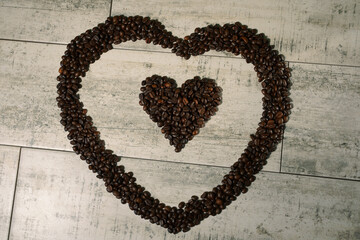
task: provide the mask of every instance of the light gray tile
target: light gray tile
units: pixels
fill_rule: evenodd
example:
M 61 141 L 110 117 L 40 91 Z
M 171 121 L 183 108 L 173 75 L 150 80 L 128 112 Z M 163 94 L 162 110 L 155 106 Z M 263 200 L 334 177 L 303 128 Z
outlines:
M 255 132 L 262 113 L 260 85 L 252 68 L 241 59 L 203 56 L 185 61 L 171 54 L 118 50 L 114 50 L 102 56 L 101 60 L 92 65 L 88 74 L 83 80 L 83 87 L 80 91 L 81 98 L 106 142 L 108 147 L 123 156 L 167 160 L 225 166 L 230 166 L 241 154 L 250 139 L 249 135 Z M 0 61 L 0 81 L 2 85 L 0 97 L 1 102 L 0 109 L 4 114 L 0 120 L 0 143 L 28 146 L 72 150 L 60 123 L 60 119 L 56 101 L 56 76 L 64 46 L 45 45 L 41 44 L 7 42 L 1 41 L 0 52 L 3 57 Z M 186 80 L 198 76 L 214 78 L 223 89 L 223 102 L 217 113 L 185 148 L 181 153 L 175 153 L 156 125 L 152 122 L 139 104 L 138 94 L 140 93 L 141 81 L 154 74 L 166 75 L 176 79 L 179 86 Z M 266 168 L 268 170 L 279 171 L 280 159 L 280 148 L 273 154 Z
M 103 7 L 111 1 L 105 0 L 64 0 L 60 1 L 48 0 L 26 0 L 28 1 L 20 0 L 2 0 L 0 4 L 1 7 L 25 8 L 28 9 L 44 9 L 56 11 L 73 11 L 80 10 L 85 11 L 93 9 L 98 9 L 105 8 Z
M 0 2 L 0 14 L 1 18 L 0 25 L 0 38 L 37 41 L 67 43 L 76 36 L 85 31 L 94 27 L 100 22 L 104 22 L 109 15 L 110 9 L 110 0 L 95 1 L 89 0 L 57 0 L 53 1 L 41 0 L 29 0 L 25 1 L 21 0 L 6 0 Z
M 19 155 L 20 148 L 14 147 L 0 146 L 0 207 L 0 239 L 7 239 L 11 215 L 12 205 L 16 179 L 17 170 Z
M 276 48 L 286 56 L 287 60 L 309 62 L 341 64 L 360 65 L 359 55 L 360 43 L 358 39 L 360 28 L 359 2 L 355 0 L 326 0 L 314 1 L 310 0 L 302 1 L 277 1 L 257 0 L 251 1 L 239 0 L 209 1 L 205 0 L 193 1 L 172 1 L 160 0 L 136 1 L 114 0 L 112 15 L 122 14 L 130 16 L 135 15 L 149 16 L 162 22 L 168 30 L 180 37 L 191 34 L 196 27 L 203 27 L 209 24 L 222 24 L 239 21 L 266 34 L 272 41 Z M 161 49 L 161 47 L 148 45 L 146 49 Z M 129 44 L 124 44 L 124 47 L 139 47 Z
M 59 123 L 60 117 L 56 102 L 56 87 L 57 83 L 56 78 L 61 56 L 65 50 L 65 46 L 61 46 L 16 42 L 0 41 L 0 54 L 2 57 L 0 60 L 0 96 L 0 110 L 2 114 L 0 118 L 0 143 L 12 145 L 46 147 L 64 149 L 69 147 L 62 127 Z
M 141 219 L 133 214 L 128 208 L 106 191 L 101 180 L 88 170 L 85 163 L 72 153 L 28 149 L 24 149 L 22 153 L 11 235 L 11 240 L 44 239 L 113 239 L 135 240 L 152 239 L 302 239 L 357 239 L 360 235 L 359 221 L 360 217 L 360 182 L 297 176 L 275 173 L 261 173 L 245 195 L 241 196 L 220 215 L 208 218 L 204 222 L 187 233 L 181 233 L 175 236 L 168 234 L 166 230 Z M 127 171 L 133 171 L 139 183 L 145 186 L 157 197 L 169 204 L 174 204 L 187 199 L 194 194 L 199 194 L 219 184 L 222 176 L 229 169 L 184 164 L 133 159 L 123 159 L 122 163 L 126 166 Z
M 229 0 L 210 3 L 204 0 L 198 1 L 164 1 L 160 0 L 142 1 L 133 1 L 113 0 L 113 14 L 138 15 L 150 16 L 163 22 L 169 30 L 180 37 L 191 33 L 195 28 L 217 23 L 222 24 L 229 22 L 239 21 L 268 35 L 280 52 L 284 53 L 288 60 L 340 64 L 360 65 L 358 58 L 360 46 L 357 37 L 359 33 L 360 19 L 358 12 L 359 5 L 355 0 L 329 1 L 308 1 L 294 2 L 280 1 L 276 2 L 260 0 L 250 2 L 246 1 Z M 2 18 L 0 32 L 0 37 L 5 38 L 66 43 L 79 34 L 105 20 L 109 13 L 110 1 L 89 1 L 85 0 L 79 1 L 23 1 L 19 0 L 13 1 L 7 0 L 1 2 L 0 11 Z M 126 48 L 148 49 L 163 51 L 159 46 L 154 47 L 143 42 L 139 44 L 126 43 L 118 46 Z
M 294 108 L 286 130 L 283 150 L 282 171 L 315 175 L 321 175 L 337 177 L 359 179 L 360 175 L 359 155 L 360 149 L 360 68 L 301 64 L 289 64 L 293 71 L 291 95 L 294 103 Z

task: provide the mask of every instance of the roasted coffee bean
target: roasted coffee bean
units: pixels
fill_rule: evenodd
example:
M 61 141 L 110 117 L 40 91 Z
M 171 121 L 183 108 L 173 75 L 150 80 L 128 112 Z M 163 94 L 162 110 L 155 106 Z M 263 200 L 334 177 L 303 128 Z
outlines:
M 217 112 L 217 107 L 221 102 L 221 89 L 216 84 L 214 80 L 205 78 L 195 77 L 186 81 L 180 88 L 176 88 L 176 81 L 167 77 L 163 77 L 154 75 L 141 82 L 143 86 L 139 89 L 143 92 L 139 96 L 140 101 L 139 103 L 152 120 L 157 123 L 158 126 L 162 127 L 161 131 L 169 141 L 170 145 L 174 145 L 176 152 L 180 152 L 185 146 L 194 136 L 199 134 L 199 129 L 205 126 L 205 123 Z M 206 101 L 206 105 L 204 106 L 198 103 Z M 173 99 L 173 95 L 176 100 L 166 101 L 169 99 Z M 209 94 L 213 94 L 213 98 L 210 98 Z M 168 91 L 162 91 L 165 87 Z
M 141 217 L 168 229 L 170 233 L 186 232 L 206 218 L 220 213 L 238 196 L 247 192 L 257 173 L 267 164 L 267 159 L 281 140 L 293 106 L 290 96 L 291 72 L 285 62 L 284 56 L 278 53 L 265 35 L 238 22 L 221 26 L 217 24 L 201 28 L 196 28 L 194 32 L 183 39 L 172 35 L 159 21 L 139 16 L 129 17 L 121 16 L 108 17 L 106 21 L 74 38 L 68 45 L 60 64 L 57 88 L 57 105 L 61 109 L 60 122 L 64 127 L 74 151 L 88 164 L 88 168 L 104 181 L 107 190 Z M 156 199 L 143 187 L 137 184 L 132 172 L 126 172 L 124 166 L 118 164 L 121 158 L 105 148 L 105 143 L 100 137 L 100 133 L 93 124 L 92 118 L 87 113 L 78 93 L 82 86 L 81 82 L 92 63 L 99 59 L 102 54 L 112 49 L 113 45 L 128 41 L 141 40 L 166 48 L 170 48 L 173 53 L 186 59 L 203 54 L 210 50 L 233 52 L 235 56 L 240 55 L 249 63 L 253 64 L 262 88 L 263 113 L 255 134 L 251 135 L 248 145 L 238 160 L 231 167 L 231 171 L 224 176 L 221 184 L 202 194 L 201 198 L 194 196 L 186 203 L 180 201 L 178 208 L 168 206 Z M 221 89 L 214 80 L 197 77 L 187 80 L 181 88 L 176 88 L 176 82 L 172 79 L 155 75 L 145 79 L 141 84 L 140 104 L 161 129 L 176 151 L 180 151 L 199 131 L 216 111 L 222 100 Z

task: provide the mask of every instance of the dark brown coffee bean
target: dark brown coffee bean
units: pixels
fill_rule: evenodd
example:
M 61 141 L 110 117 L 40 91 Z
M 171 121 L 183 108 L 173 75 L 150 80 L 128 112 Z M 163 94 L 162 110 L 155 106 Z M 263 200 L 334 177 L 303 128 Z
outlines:
M 218 198 L 217 200 L 216 198 L 216 204 L 218 205 L 222 205 L 223 203 L 223 201 L 222 200 Z
M 210 119 L 210 116 L 215 114 L 217 107 L 221 102 L 213 100 L 208 93 L 215 95 L 217 100 L 221 97 L 219 90 L 214 80 L 197 77 L 188 80 L 183 84 L 181 88 L 176 88 L 175 80 L 162 76 L 154 75 L 145 79 L 142 83 L 143 87 L 139 89 L 143 92 L 139 95 L 140 103 L 153 121 L 157 122 L 157 125 L 161 127 L 164 126 L 161 131 L 170 142 L 170 145 L 174 145 L 176 152 L 180 152 L 185 145 L 199 133 L 199 128 L 204 127 L 206 121 Z M 199 105 L 199 100 L 207 105 Z M 161 89 L 167 89 L 165 92 Z M 197 111 L 191 110 L 196 108 Z M 216 89 L 218 92 L 214 93 Z
M 129 17 L 121 16 L 108 17 L 106 21 L 74 38 L 68 45 L 60 64 L 57 88 L 57 105 L 61 109 L 60 122 L 68 133 L 68 137 L 75 153 L 80 154 L 80 159 L 89 164 L 88 168 L 104 181 L 107 190 L 141 217 L 168 229 L 170 233 L 186 232 L 209 216 L 219 214 L 238 196 L 247 192 L 257 173 L 267 164 L 267 159 L 281 140 L 293 106 L 289 91 L 292 84 L 290 80 L 291 70 L 287 67 L 284 56 L 278 53 L 265 35 L 238 22 L 221 26 L 217 24 L 201 28 L 196 28 L 194 32 L 183 39 L 173 36 L 159 21 L 139 16 Z M 200 199 L 195 195 L 186 203 L 181 201 L 177 208 L 168 206 L 156 199 L 143 187 L 137 184 L 132 172 L 126 172 L 124 166 L 116 164 L 121 159 L 111 151 L 105 149 L 105 142 L 100 139 L 100 133 L 93 125 L 92 120 L 80 99 L 78 92 L 81 88 L 81 77 L 85 77 L 90 65 L 100 58 L 103 53 L 112 49 L 113 45 L 128 41 L 135 41 L 142 39 L 146 42 L 160 45 L 164 48 L 170 48 L 173 53 L 186 59 L 203 54 L 210 50 L 227 51 L 245 58 L 246 62 L 253 64 L 262 88 L 263 113 L 256 133 L 252 135 L 247 147 L 239 159 L 231 167 L 231 171 L 223 177 L 222 184 L 202 194 Z M 141 82 L 139 103 L 161 130 L 178 153 L 194 137 L 216 111 L 222 100 L 221 94 L 222 90 L 213 80 L 196 77 L 185 82 L 180 88 L 176 88 L 176 82 L 168 77 L 152 76 Z

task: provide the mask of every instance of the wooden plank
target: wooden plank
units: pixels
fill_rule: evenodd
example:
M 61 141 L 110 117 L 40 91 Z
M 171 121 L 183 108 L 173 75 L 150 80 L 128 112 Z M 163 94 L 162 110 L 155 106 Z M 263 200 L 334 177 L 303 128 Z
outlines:
M 168 30 L 181 37 L 191 33 L 195 28 L 217 23 L 221 24 L 238 21 L 267 34 L 278 50 L 286 56 L 288 60 L 295 61 L 355 65 L 360 66 L 359 54 L 360 44 L 359 38 L 360 22 L 359 5 L 356 0 L 346 0 L 296 1 L 292 2 L 284 1 L 268 1 L 264 0 L 248 1 L 229 0 L 210 2 L 205 0 L 195 1 L 169 1 L 165 3 L 159 0 L 143 1 L 132 1 L 114 0 L 112 6 L 113 15 L 121 14 L 150 16 L 159 20 L 164 23 Z M 76 1 L 65 1 L 58 0 L 50 2 L 33 0 L 27 1 L 16 0 L 16 1 L 7 0 L 0 3 L 0 14 L 3 20 L 0 24 L 0 34 L 1 38 L 67 43 L 75 36 L 105 20 L 109 13 L 110 1 L 92 1 L 88 0 Z M 158 46 L 152 46 L 143 43 L 126 43 L 119 46 L 125 48 L 148 49 L 159 51 L 164 51 Z
M 117 50 L 113 50 L 103 56 L 101 60 L 93 65 L 83 83 L 84 87 L 80 92 L 81 98 L 110 149 L 123 156 L 167 160 L 224 166 L 229 166 L 237 160 L 250 139 L 249 135 L 255 132 L 261 113 L 261 87 L 251 66 L 244 63 L 244 59 L 203 56 L 185 61 L 171 54 Z M 2 86 L 0 97 L 2 103 L 0 109 L 4 116 L 0 120 L 0 130 L 3 134 L 0 138 L 0 143 L 17 145 L 72 150 L 60 123 L 60 116 L 55 103 L 57 70 L 64 46 L 60 46 L 26 43 L 2 42 L 0 51 L 3 57 L 0 61 L 1 76 L 0 81 Z M 223 102 L 218 112 L 186 147 L 181 153 L 175 153 L 173 148 L 160 132 L 159 128 L 152 122 L 139 104 L 138 96 L 142 80 L 154 74 L 167 75 L 177 80 L 178 85 L 196 75 L 214 78 L 223 89 Z M 280 160 L 280 148 L 273 154 L 266 169 L 279 172 Z
M 360 68 L 301 64 L 289 64 L 293 71 L 293 85 L 291 90 L 294 103 L 294 109 L 286 130 L 283 150 L 282 167 L 281 171 L 315 175 L 321 175 L 345 178 L 360 179 L 360 173 L 359 157 L 360 147 Z
M 2 0 L 0 3 L 0 15 L 2 20 L 0 22 L 0 38 L 37 41 L 63 43 L 67 43 L 77 35 L 95 26 L 99 23 L 105 21 L 109 15 L 110 9 L 110 0 L 99 1 L 85 0 L 66 0 L 44 1 L 30 0 L 26 1 L 20 0 Z
M 12 209 L 13 197 L 15 186 L 19 155 L 20 148 L 16 147 L 0 146 L 0 207 L 0 239 L 7 239 Z
M 266 34 L 272 41 L 276 48 L 286 56 L 288 60 L 295 61 L 340 64 L 360 65 L 359 51 L 360 43 L 358 39 L 360 28 L 359 4 L 357 0 L 327 0 L 313 1 L 309 0 L 303 1 L 269 1 L 265 0 L 245 1 L 234 0 L 214 1 L 210 2 L 206 0 L 192 1 L 163 1 L 159 0 L 137 1 L 114 0 L 112 6 L 112 14 L 137 15 L 149 16 L 158 19 L 174 34 L 180 37 L 187 35 L 193 32 L 195 28 L 217 23 L 222 24 L 239 21 Z M 148 49 L 159 49 L 159 47 L 152 47 Z
M 207 218 L 204 222 L 187 233 L 181 233 L 176 236 L 168 234 L 166 230 L 141 219 L 133 214 L 128 208 L 106 191 L 101 180 L 97 179 L 86 167 L 85 163 L 79 160 L 75 154 L 55 151 L 24 149 L 22 153 L 11 235 L 11 240 L 44 239 L 122 239 L 126 240 L 161 239 L 266 239 L 357 239 L 360 235 L 359 223 L 360 217 L 360 182 L 287 175 L 278 173 L 261 173 L 246 195 L 241 196 L 219 216 Z M 167 162 L 149 161 L 134 159 L 122 159 L 127 169 L 133 171 L 139 182 L 146 186 L 155 196 L 172 205 L 195 194 L 199 194 L 218 184 L 222 176 L 229 169 Z

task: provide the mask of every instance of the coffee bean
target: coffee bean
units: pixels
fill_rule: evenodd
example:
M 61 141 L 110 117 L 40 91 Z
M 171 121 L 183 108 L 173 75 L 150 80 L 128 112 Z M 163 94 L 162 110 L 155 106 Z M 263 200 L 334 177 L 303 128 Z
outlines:
M 107 191 L 111 193 L 124 204 L 128 204 L 130 209 L 136 214 L 167 229 L 171 233 L 186 232 L 206 218 L 218 214 L 240 195 L 247 192 L 257 173 L 267 164 L 267 160 L 281 140 L 293 106 L 290 96 L 291 80 L 291 70 L 287 67 L 284 56 L 278 53 L 265 35 L 238 22 L 221 26 L 217 24 L 201 28 L 196 28 L 194 32 L 183 39 L 172 35 L 159 21 L 140 16 L 128 17 L 121 15 L 107 18 L 105 22 L 77 36 L 69 43 L 60 63 L 57 90 L 57 105 L 61 109 L 60 122 L 68 133 L 68 137 L 75 153 L 80 154 L 80 159 L 86 162 L 90 171 L 94 172 L 98 178 L 103 180 Z M 235 56 L 240 55 L 249 63 L 253 64 L 262 88 L 263 113 L 255 134 L 251 135 L 248 145 L 238 160 L 231 167 L 231 171 L 223 177 L 222 183 L 209 191 L 204 192 L 200 197 L 194 196 L 186 203 L 180 201 L 178 208 L 168 206 L 156 199 L 143 187 L 137 184 L 132 172 L 126 172 L 124 166 L 118 164 L 121 158 L 105 148 L 105 143 L 100 137 L 100 133 L 93 124 L 92 118 L 87 113 L 78 93 L 82 86 L 82 77 L 85 77 L 90 65 L 100 58 L 102 54 L 112 49 L 114 44 L 130 41 L 141 40 L 166 48 L 170 48 L 173 53 L 186 59 L 203 54 L 210 50 L 233 52 Z M 176 82 L 172 79 L 155 75 L 142 80 L 139 97 L 141 106 L 157 124 L 176 151 L 181 151 L 215 113 L 222 100 L 222 90 L 214 80 L 197 77 L 187 80 L 180 88 L 176 88 Z
M 216 113 L 219 102 L 213 100 L 221 98 L 221 90 L 216 85 L 215 80 L 203 78 L 195 77 L 186 81 L 181 88 L 176 88 L 175 80 L 162 76 L 154 75 L 141 82 L 143 86 L 139 89 L 143 92 L 139 96 L 140 104 L 153 121 L 157 122 L 157 125 L 162 127 L 161 132 L 165 134 L 165 138 L 169 139 L 170 145 L 174 145 L 176 152 L 180 152 L 184 147 L 193 137 L 199 133 L 199 128 L 205 127 L 205 122 L 209 120 L 211 116 Z M 215 99 L 210 98 L 208 93 L 215 95 Z M 203 102 L 207 101 L 205 106 L 198 103 Z M 165 88 L 170 89 L 167 91 L 161 91 Z M 169 102 L 168 99 L 174 99 Z M 198 109 L 198 111 L 190 109 Z M 218 91 L 215 93 L 215 88 Z M 210 100 L 208 102 L 206 98 Z

